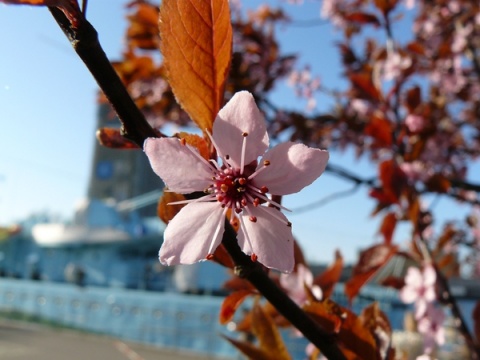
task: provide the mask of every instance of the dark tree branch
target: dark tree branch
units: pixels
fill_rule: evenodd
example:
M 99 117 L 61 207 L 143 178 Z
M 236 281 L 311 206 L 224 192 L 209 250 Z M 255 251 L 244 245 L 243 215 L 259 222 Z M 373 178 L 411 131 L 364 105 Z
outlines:
M 77 28 L 71 27 L 69 22 L 62 12 L 55 8 L 49 8 L 53 16 L 72 44 L 75 50 L 92 74 L 117 113 L 122 124 L 123 135 L 142 147 L 145 138 L 159 136 L 150 126 L 129 95 L 121 81 L 111 65 L 99 43 L 96 31 L 90 23 L 83 19 Z M 336 344 L 334 337 L 326 332 L 309 316 L 303 311 L 271 280 L 258 263 L 252 261 L 249 256 L 245 255 L 238 245 L 235 232 L 226 220 L 226 229 L 222 242 L 236 265 L 236 273 L 251 282 L 268 301 L 308 339 L 329 359 L 340 360 L 346 359 Z

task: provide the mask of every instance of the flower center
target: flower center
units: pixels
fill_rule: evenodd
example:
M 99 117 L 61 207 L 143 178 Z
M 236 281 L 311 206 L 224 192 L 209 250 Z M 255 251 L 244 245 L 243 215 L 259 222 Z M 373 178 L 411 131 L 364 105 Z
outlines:
M 214 178 L 213 191 L 217 200 L 221 203 L 223 207 L 227 207 L 233 209 L 238 215 L 249 202 L 258 205 L 259 201 L 253 194 L 254 190 L 249 179 L 241 173 L 239 169 L 227 168 L 218 172 Z

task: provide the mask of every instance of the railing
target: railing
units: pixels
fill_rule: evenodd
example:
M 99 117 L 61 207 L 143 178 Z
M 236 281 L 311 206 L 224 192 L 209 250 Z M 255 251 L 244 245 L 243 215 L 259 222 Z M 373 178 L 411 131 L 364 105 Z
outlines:
M 233 337 L 239 335 L 229 331 L 218 323 L 218 314 L 223 297 L 186 295 L 173 293 L 153 292 L 117 288 L 85 287 L 41 281 L 17 280 L 0 278 L 0 311 L 6 312 L 13 311 L 34 316 L 63 325 L 93 332 L 110 335 L 123 339 L 175 350 L 189 351 L 210 356 L 231 359 L 238 359 L 238 352 L 226 341 L 218 335 L 223 333 Z M 404 308 L 396 308 L 395 294 L 387 292 L 377 293 L 373 289 L 353 304 L 356 312 L 375 299 L 389 315 L 397 318 L 400 326 Z M 305 347 L 307 343 L 304 339 L 296 338 L 292 331 L 284 331 L 284 338 L 294 359 L 305 359 Z M 334 296 L 335 300 L 346 306 L 340 287 Z

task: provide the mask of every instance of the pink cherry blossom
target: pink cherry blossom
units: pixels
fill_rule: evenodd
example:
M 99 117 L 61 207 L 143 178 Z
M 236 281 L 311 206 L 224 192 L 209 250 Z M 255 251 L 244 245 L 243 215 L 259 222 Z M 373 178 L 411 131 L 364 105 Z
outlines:
M 284 288 L 291 299 L 300 306 L 306 304 L 304 303 L 308 300 L 305 285 L 310 289 L 312 293 L 317 299 L 317 300 L 321 300 L 322 296 L 321 288 L 317 285 L 313 285 L 313 274 L 307 267 L 302 264 L 298 264 L 296 271 L 289 274 L 280 274 L 280 285 Z
M 201 191 L 206 195 L 198 199 L 185 201 L 186 205 L 169 223 L 164 234 L 164 242 L 159 253 L 160 262 L 167 265 L 195 263 L 210 257 L 222 240 L 227 212 L 231 208 L 230 223 L 240 223 L 237 240 L 243 252 L 264 265 L 285 272 L 293 271 L 294 264 L 294 252 L 291 224 L 283 213 L 273 207 L 284 208 L 269 198 L 266 194 L 284 195 L 297 192 L 317 179 L 325 170 L 329 152 L 290 142 L 282 143 L 267 151 L 269 143 L 265 122 L 250 93 L 243 91 L 238 93 L 221 109 L 214 122 L 211 140 L 220 159 L 208 161 L 201 157 L 196 149 L 176 138 L 148 138 L 143 146 L 154 172 L 161 177 L 170 191 L 184 194 Z M 262 206 L 263 202 L 275 207 Z M 256 160 L 263 154 L 261 161 Z
M 415 303 L 415 315 L 416 319 L 423 317 L 429 304 L 433 302 L 436 298 L 435 288 L 436 278 L 436 273 L 434 268 L 430 265 L 426 265 L 422 271 L 414 267 L 409 268 L 405 277 L 405 285 L 401 290 L 399 295 L 401 300 L 406 303 Z
M 410 58 L 406 56 L 403 56 L 396 52 L 390 53 L 384 61 L 380 63 L 382 67 L 382 71 L 384 80 L 389 81 L 394 79 L 398 77 L 402 74 L 402 71 L 406 69 L 410 66 L 412 62 Z
M 445 314 L 442 308 L 431 305 L 427 309 L 425 316 L 418 320 L 417 329 L 418 327 L 418 332 L 424 336 L 424 349 L 425 353 L 430 354 L 434 349 L 436 345 L 443 345 L 445 342 L 445 331 L 443 325 L 445 318 Z
M 406 116 L 405 120 L 405 124 L 410 132 L 415 133 L 420 132 L 425 126 L 425 120 L 422 116 L 415 114 L 410 114 Z

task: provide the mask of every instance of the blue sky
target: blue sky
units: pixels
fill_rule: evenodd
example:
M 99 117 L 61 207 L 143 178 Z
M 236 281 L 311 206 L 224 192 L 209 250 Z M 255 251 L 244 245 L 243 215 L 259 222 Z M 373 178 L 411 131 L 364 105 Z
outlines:
M 76 202 L 86 195 L 95 131 L 96 101 L 97 86 L 46 9 L 23 6 L 8 6 L 0 4 L 0 44 L 3 53 L 0 59 L 0 123 L 2 136 L 0 142 L 0 224 L 10 224 L 36 212 L 47 211 L 65 218 L 70 217 Z M 293 224 L 293 229 L 309 259 L 320 261 L 331 261 L 335 248 L 340 247 L 347 260 L 353 260 L 358 249 L 371 244 L 378 226 L 378 220 L 368 217 L 375 204 L 367 198 L 366 189 L 362 188 L 353 195 L 308 212 L 287 214 Z M 324 85 L 335 86 L 340 80 L 339 57 L 334 47 L 335 31 L 329 25 L 310 28 L 296 27 L 286 31 L 278 30 L 285 52 L 302 52 L 301 66 L 311 61 L 313 74 L 320 76 Z M 122 51 L 125 22 L 124 0 L 89 1 L 88 18 L 97 30 L 107 55 L 112 59 L 117 59 Z M 351 184 L 326 174 L 299 194 L 285 197 L 285 206 L 294 209 L 322 198 L 334 192 L 351 188 Z M 343 166 L 357 169 L 367 177 L 376 172 L 366 161 L 356 160 L 348 153 L 344 155 L 332 154 L 332 161 Z M 307 2 L 302 6 L 285 5 L 294 19 L 319 19 L 319 2 Z M 301 109 L 306 105 L 294 96 L 293 91 L 285 86 L 277 90 L 272 98 L 273 103 L 286 104 Z M 317 98 L 321 107 L 326 108 L 327 99 Z M 243 2 L 246 7 L 259 2 L 250 0 Z

